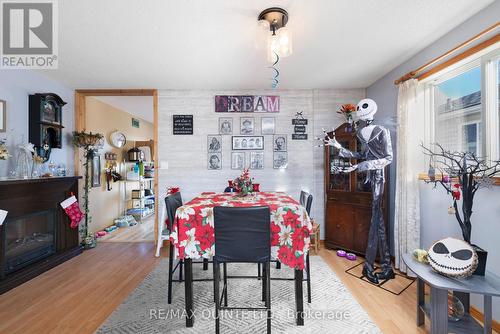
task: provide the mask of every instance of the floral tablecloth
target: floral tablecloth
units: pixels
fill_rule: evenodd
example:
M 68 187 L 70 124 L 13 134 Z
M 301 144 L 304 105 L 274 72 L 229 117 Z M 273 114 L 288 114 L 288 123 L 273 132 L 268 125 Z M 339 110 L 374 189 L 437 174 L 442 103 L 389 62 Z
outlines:
M 193 259 L 210 258 L 215 254 L 213 207 L 218 206 L 244 207 L 253 206 L 269 206 L 271 214 L 271 253 L 273 258 L 278 260 L 284 265 L 300 270 L 304 269 L 305 256 L 309 250 L 310 240 L 310 233 L 312 229 L 311 221 L 305 209 L 295 200 L 286 194 L 277 192 L 260 192 L 244 197 L 239 197 L 233 193 L 204 193 L 177 209 L 175 222 L 170 239 L 175 244 L 176 256 L 181 259 L 189 258 Z

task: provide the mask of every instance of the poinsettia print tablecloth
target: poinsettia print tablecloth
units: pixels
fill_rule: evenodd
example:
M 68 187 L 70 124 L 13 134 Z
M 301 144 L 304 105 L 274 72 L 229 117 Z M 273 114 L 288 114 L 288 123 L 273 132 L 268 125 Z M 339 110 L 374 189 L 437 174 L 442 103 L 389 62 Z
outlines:
M 259 192 L 242 198 L 233 193 L 204 193 L 177 209 L 176 219 L 170 239 L 174 243 L 177 257 L 181 259 L 189 258 L 193 259 L 210 258 L 215 254 L 213 207 L 218 206 L 242 207 L 261 206 L 269 206 L 271 214 L 271 253 L 273 258 L 278 260 L 283 264 L 295 269 L 304 269 L 305 257 L 309 249 L 312 226 L 311 221 L 304 207 L 291 197 L 284 193 L 274 192 Z

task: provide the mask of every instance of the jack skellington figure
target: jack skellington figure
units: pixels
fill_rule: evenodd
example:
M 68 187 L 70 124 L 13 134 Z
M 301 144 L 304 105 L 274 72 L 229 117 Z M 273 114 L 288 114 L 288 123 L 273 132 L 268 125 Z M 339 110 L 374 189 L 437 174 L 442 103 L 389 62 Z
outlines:
M 356 110 L 356 116 L 360 120 L 357 135 L 362 145 L 362 152 L 353 152 L 342 147 L 340 143 L 333 137 L 327 136 L 324 142 L 326 146 L 331 146 L 339 150 L 339 156 L 346 158 L 364 159 L 359 164 L 346 167 L 333 167 L 333 171 L 348 173 L 357 170 L 361 172 L 366 172 L 366 176 L 365 183 L 370 183 L 372 191 L 372 214 L 366 252 L 366 259 L 363 270 L 363 274 L 371 283 L 378 284 L 379 280 L 385 280 L 394 278 L 394 272 L 392 268 L 389 250 L 381 206 L 382 202 L 385 181 L 384 168 L 392 162 L 393 154 L 389 130 L 382 126 L 373 124 L 373 118 L 378 109 L 375 101 L 368 99 L 363 99 L 358 104 Z M 381 266 L 381 271 L 374 274 L 374 265 L 377 249 L 379 247 Z

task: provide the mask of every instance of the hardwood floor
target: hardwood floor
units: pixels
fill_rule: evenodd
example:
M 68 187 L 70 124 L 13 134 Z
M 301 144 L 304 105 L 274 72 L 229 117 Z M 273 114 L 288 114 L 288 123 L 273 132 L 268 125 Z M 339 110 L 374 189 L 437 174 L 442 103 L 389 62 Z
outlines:
M 154 243 L 100 243 L 97 248 L 85 252 L 81 255 L 76 257 L 22 285 L 0 296 L 0 333 L 35 333 L 39 334 L 46 333 L 93 333 L 106 319 L 117 306 L 122 302 L 156 265 L 158 259 L 154 257 Z
M 320 250 L 319 254 L 348 288 L 351 293 L 362 307 L 366 310 L 370 317 L 384 333 L 388 333 L 400 334 L 427 333 L 424 329 L 416 326 L 416 283 L 414 283 L 399 296 L 394 295 L 348 274 L 344 271 L 354 266 L 353 262 L 337 256 L 334 251 L 323 249 Z M 428 324 L 426 320 L 426 328 L 429 329 Z M 357 262 L 362 262 L 359 258 Z
M 154 243 L 125 243 L 103 242 L 95 249 L 88 251 L 73 259 L 0 296 L 0 333 L 38 333 L 93 333 L 136 287 L 155 266 L 159 261 L 154 256 Z M 354 264 L 350 261 L 337 257 L 333 251 L 323 249 L 318 253 L 334 271 L 373 320 L 384 333 L 427 333 L 423 328 L 417 328 L 415 324 L 416 304 L 416 287 L 414 283 L 398 297 L 344 273 Z M 166 256 L 166 248 L 164 246 L 162 256 Z
M 154 226 L 155 218 L 151 217 L 146 220 L 133 226 L 120 228 L 110 233 L 103 237 L 101 237 L 99 241 L 104 242 L 152 242 L 155 240 L 154 235 Z

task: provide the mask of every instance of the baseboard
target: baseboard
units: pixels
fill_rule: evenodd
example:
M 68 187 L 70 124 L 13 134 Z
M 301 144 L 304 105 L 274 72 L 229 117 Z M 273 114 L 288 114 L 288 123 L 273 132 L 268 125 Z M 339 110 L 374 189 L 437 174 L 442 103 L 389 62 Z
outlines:
M 481 322 L 483 322 L 484 318 L 484 316 L 482 312 L 478 309 L 475 307 L 471 305 L 469 311 L 471 316 L 475 318 L 477 320 Z M 500 333 L 500 324 L 498 321 L 494 320 L 492 322 L 492 328 L 495 332 Z

